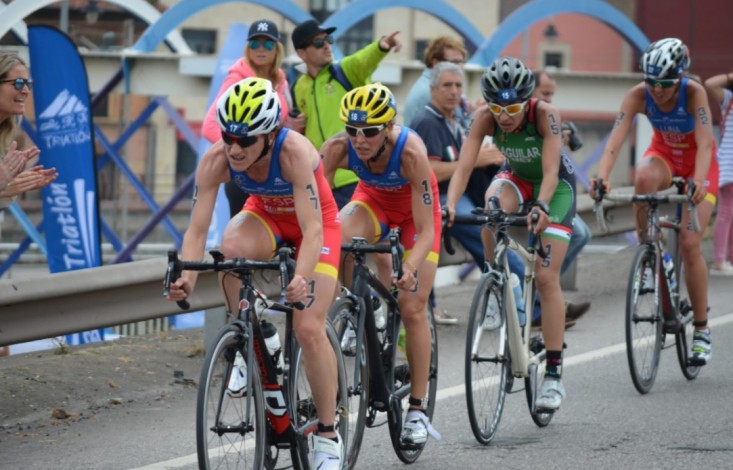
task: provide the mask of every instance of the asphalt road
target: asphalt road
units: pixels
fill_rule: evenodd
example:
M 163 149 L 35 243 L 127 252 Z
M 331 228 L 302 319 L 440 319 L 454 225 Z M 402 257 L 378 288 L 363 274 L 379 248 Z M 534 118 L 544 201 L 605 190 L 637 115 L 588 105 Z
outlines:
M 632 254 L 630 248 L 612 253 L 590 249 L 578 260 L 577 290 L 566 292 L 566 298 L 593 301 L 592 310 L 567 332 L 564 377 L 568 396 L 548 428 L 536 428 L 529 415 L 523 391 L 509 396 L 497 436 L 487 448 L 474 441 L 466 415 L 463 373 L 466 312 L 476 282 L 441 288 L 438 293 L 439 303 L 460 318 L 457 326 L 439 326 L 439 399 L 433 423 L 444 437 L 440 442 L 431 441 L 413 469 L 532 468 L 555 469 L 615 468 L 733 468 L 733 406 L 729 398 L 733 385 L 733 372 L 730 359 L 733 355 L 733 279 L 712 278 L 709 288 L 714 350 L 713 360 L 694 381 L 688 381 L 681 375 L 674 348 L 663 351 L 658 377 L 651 393 L 641 397 L 631 383 L 626 362 L 623 315 L 627 273 Z M 38 419 L 24 420 L 0 428 L 0 468 L 123 469 L 196 469 L 194 426 L 195 389 L 166 381 L 146 396 L 141 390 L 138 397 L 113 406 L 98 407 L 84 419 L 55 424 Z M 367 429 L 358 468 L 403 468 L 402 464 L 393 453 L 384 428 Z M 198 377 L 201 360 L 198 356 L 179 365 L 186 376 Z M 85 373 L 73 370 L 75 361 L 68 361 L 59 374 Z M 0 410 L 13 406 L 6 392 L 1 394 Z M 23 363 L 32 370 L 34 357 L 26 357 Z M 0 373 L 7 365 L 0 359 Z

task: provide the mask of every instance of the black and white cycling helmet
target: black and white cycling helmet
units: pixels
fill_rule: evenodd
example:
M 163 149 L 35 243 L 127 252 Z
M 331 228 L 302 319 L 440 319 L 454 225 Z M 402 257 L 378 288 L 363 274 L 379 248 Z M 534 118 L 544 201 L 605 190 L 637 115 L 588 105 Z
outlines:
M 650 43 L 641 59 L 640 67 L 646 78 L 657 79 L 674 79 L 679 77 L 683 72 L 689 68 L 691 61 L 689 55 L 687 46 L 680 40 L 676 38 L 666 38 Z
M 481 82 L 481 89 L 483 97 L 487 102 L 502 103 L 508 103 L 518 101 L 524 101 L 528 99 L 532 96 L 535 86 L 535 81 L 533 73 L 518 59 L 510 57 L 502 57 L 495 60 L 487 69 L 484 73 Z

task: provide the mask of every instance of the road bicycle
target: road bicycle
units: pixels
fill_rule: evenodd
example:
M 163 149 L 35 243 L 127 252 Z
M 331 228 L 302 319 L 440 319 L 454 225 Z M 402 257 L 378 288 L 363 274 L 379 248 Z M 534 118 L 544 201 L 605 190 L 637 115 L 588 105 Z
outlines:
M 346 458 L 349 468 L 353 468 L 358 457 L 365 427 L 375 427 L 385 424 L 376 418 L 378 413 L 386 413 L 390 437 L 394 451 L 402 462 L 414 463 L 422 452 L 422 447 L 404 446 L 400 440 L 404 418 L 411 390 L 410 374 L 405 353 L 401 350 L 401 317 L 397 302 L 398 290 L 382 284 L 366 263 L 366 255 L 370 253 L 391 253 L 393 276 L 401 279 L 403 249 L 399 241 L 399 229 L 393 229 L 389 235 L 389 244 L 368 244 L 364 238 L 354 237 L 352 243 L 342 243 L 342 253 L 354 258 L 354 268 L 350 290 L 342 287 L 342 293 L 329 311 L 329 317 L 337 333 L 347 365 L 349 412 L 349 443 L 346 449 Z M 428 311 L 428 318 L 432 340 L 426 415 L 432 419 L 437 392 L 438 352 L 437 338 L 434 320 Z M 377 328 L 374 313 L 374 294 L 387 312 L 384 329 Z
M 517 312 L 517 303 L 510 280 L 510 271 L 507 257 L 509 248 L 514 250 L 525 263 L 523 296 L 530 320 L 536 292 L 535 281 L 535 260 L 538 255 L 545 259 L 546 254 L 541 244 L 541 237 L 529 233 L 527 248 L 515 241 L 509 234 L 509 226 L 527 227 L 527 218 L 531 217 L 524 208 L 515 213 L 507 213 L 499 207 L 498 199 L 492 197 L 489 201 L 488 210 L 477 209 L 472 214 L 454 215 L 454 224 L 488 225 L 494 231 L 495 243 L 493 263 L 487 263 L 486 270 L 481 276 L 474 294 L 469 313 L 465 354 L 465 381 L 467 408 L 470 425 L 475 438 L 481 444 L 488 445 L 496 434 L 502 415 L 507 393 L 515 393 L 523 390 L 513 390 L 514 378 L 523 378 L 525 383 L 524 389 L 531 417 L 537 426 L 546 427 L 553 417 L 553 411 L 537 409 L 536 402 L 544 373 L 546 354 L 544 343 L 540 335 L 532 336 L 530 324 L 520 324 Z M 446 227 L 443 237 L 445 248 L 451 255 L 454 251 L 449 232 Z M 444 210 L 444 225 L 447 216 Z
M 692 306 L 680 281 L 685 280 L 680 274 L 684 269 L 679 251 L 678 239 L 681 228 L 683 205 L 687 204 L 690 215 L 689 229 L 699 231 L 698 217 L 690 197 L 694 191 L 694 182 L 690 179 L 686 195 L 684 179 L 676 178 L 672 182 L 676 189 L 676 194 L 615 194 L 599 192 L 594 206 L 601 231 L 607 232 L 602 200 L 645 204 L 647 208 L 647 225 L 643 241 L 636 250 L 629 274 L 626 298 L 625 330 L 627 355 L 631 378 L 636 389 L 642 394 L 648 393 L 654 384 L 658 369 L 661 351 L 673 344 L 667 344 L 667 336 L 673 337 L 678 359 L 683 375 L 689 380 L 695 379 L 699 372 L 699 364 L 694 364 L 690 358 L 694 330 Z M 660 204 L 675 203 L 673 216 L 660 215 Z M 602 180 L 595 187 L 603 188 Z M 668 254 L 667 267 L 663 261 Z M 668 230 L 663 237 L 663 230 Z
M 237 311 L 229 323 L 222 328 L 207 350 L 201 373 L 198 391 L 196 415 L 196 434 L 199 469 L 232 468 L 274 469 L 281 449 L 289 449 L 293 469 L 310 469 L 308 438 L 317 429 L 318 419 L 310 386 L 305 373 L 302 352 L 293 331 L 293 310 L 305 308 L 302 302 L 290 305 L 270 301 L 253 286 L 254 275 L 257 271 L 270 270 L 279 272 L 282 298 L 294 271 L 293 248 L 279 248 L 277 258 L 266 261 L 256 261 L 239 258 L 226 260 L 220 251 L 211 251 L 213 262 L 181 261 L 176 251 L 169 251 L 164 295 L 183 270 L 214 271 L 238 277 L 242 281 Z M 326 321 L 326 334 L 337 361 L 338 383 L 336 427 L 345 445 L 348 441 L 346 376 L 343 359 L 337 338 L 330 324 Z M 263 328 L 265 324 L 263 316 L 268 313 L 286 315 L 283 346 L 284 366 L 278 368 L 278 357 L 268 353 Z M 234 371 L 247 379 L 233 390 L 230 382 Z M 182 300 L 178 305 L 187 310 L 189 304 Z M 258 303 L 263 303 L 265 311 L 254 307 Z

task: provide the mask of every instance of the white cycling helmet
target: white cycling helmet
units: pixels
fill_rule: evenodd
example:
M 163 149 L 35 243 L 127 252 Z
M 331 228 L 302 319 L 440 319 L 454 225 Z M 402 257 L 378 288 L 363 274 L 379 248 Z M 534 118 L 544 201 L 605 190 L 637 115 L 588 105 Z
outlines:
M 647 48 L 641 59 L 640 66 L 645 78 L 658 79 L 671 79 L 678 78 L 683 72 L 689 68 L 691 62 L 687 47 L 681 40 L 674 38 L 666 38 L 651 43 Z

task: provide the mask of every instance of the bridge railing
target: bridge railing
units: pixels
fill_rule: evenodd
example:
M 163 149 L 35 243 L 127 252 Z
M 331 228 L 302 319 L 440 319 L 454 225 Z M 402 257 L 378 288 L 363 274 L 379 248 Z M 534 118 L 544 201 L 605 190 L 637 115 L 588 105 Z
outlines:
M 167 264 L 166 256 L 143 260 L 55 274 L 42 274 L 29 278 L 0 280 L 0 346 L 47 338 L 83 331 L 144 321 L 182 313 L 175 304 L 162 297 L 162 284 Z M 221 292 L 216 274 L 210 272 L 199 275 L 196 288 L 190 299 L 191 311 L 203 310 L 222 306 Z M 606 212 L 612 216 L 608 223 L 611 234 L 632 229 L 631 206 L 608 202 Z M 600 234 L 592 210 L 592 202 L 586 194 L 578 200 L 578 211 L 588 224 L 595 236 Z M 268 295 L 277 295 L 278 284 L 262 280 L 259 284 Z M 457 264 L 471 259 L 464 254 L 451 258 L 445 258 L 440 265 Z

